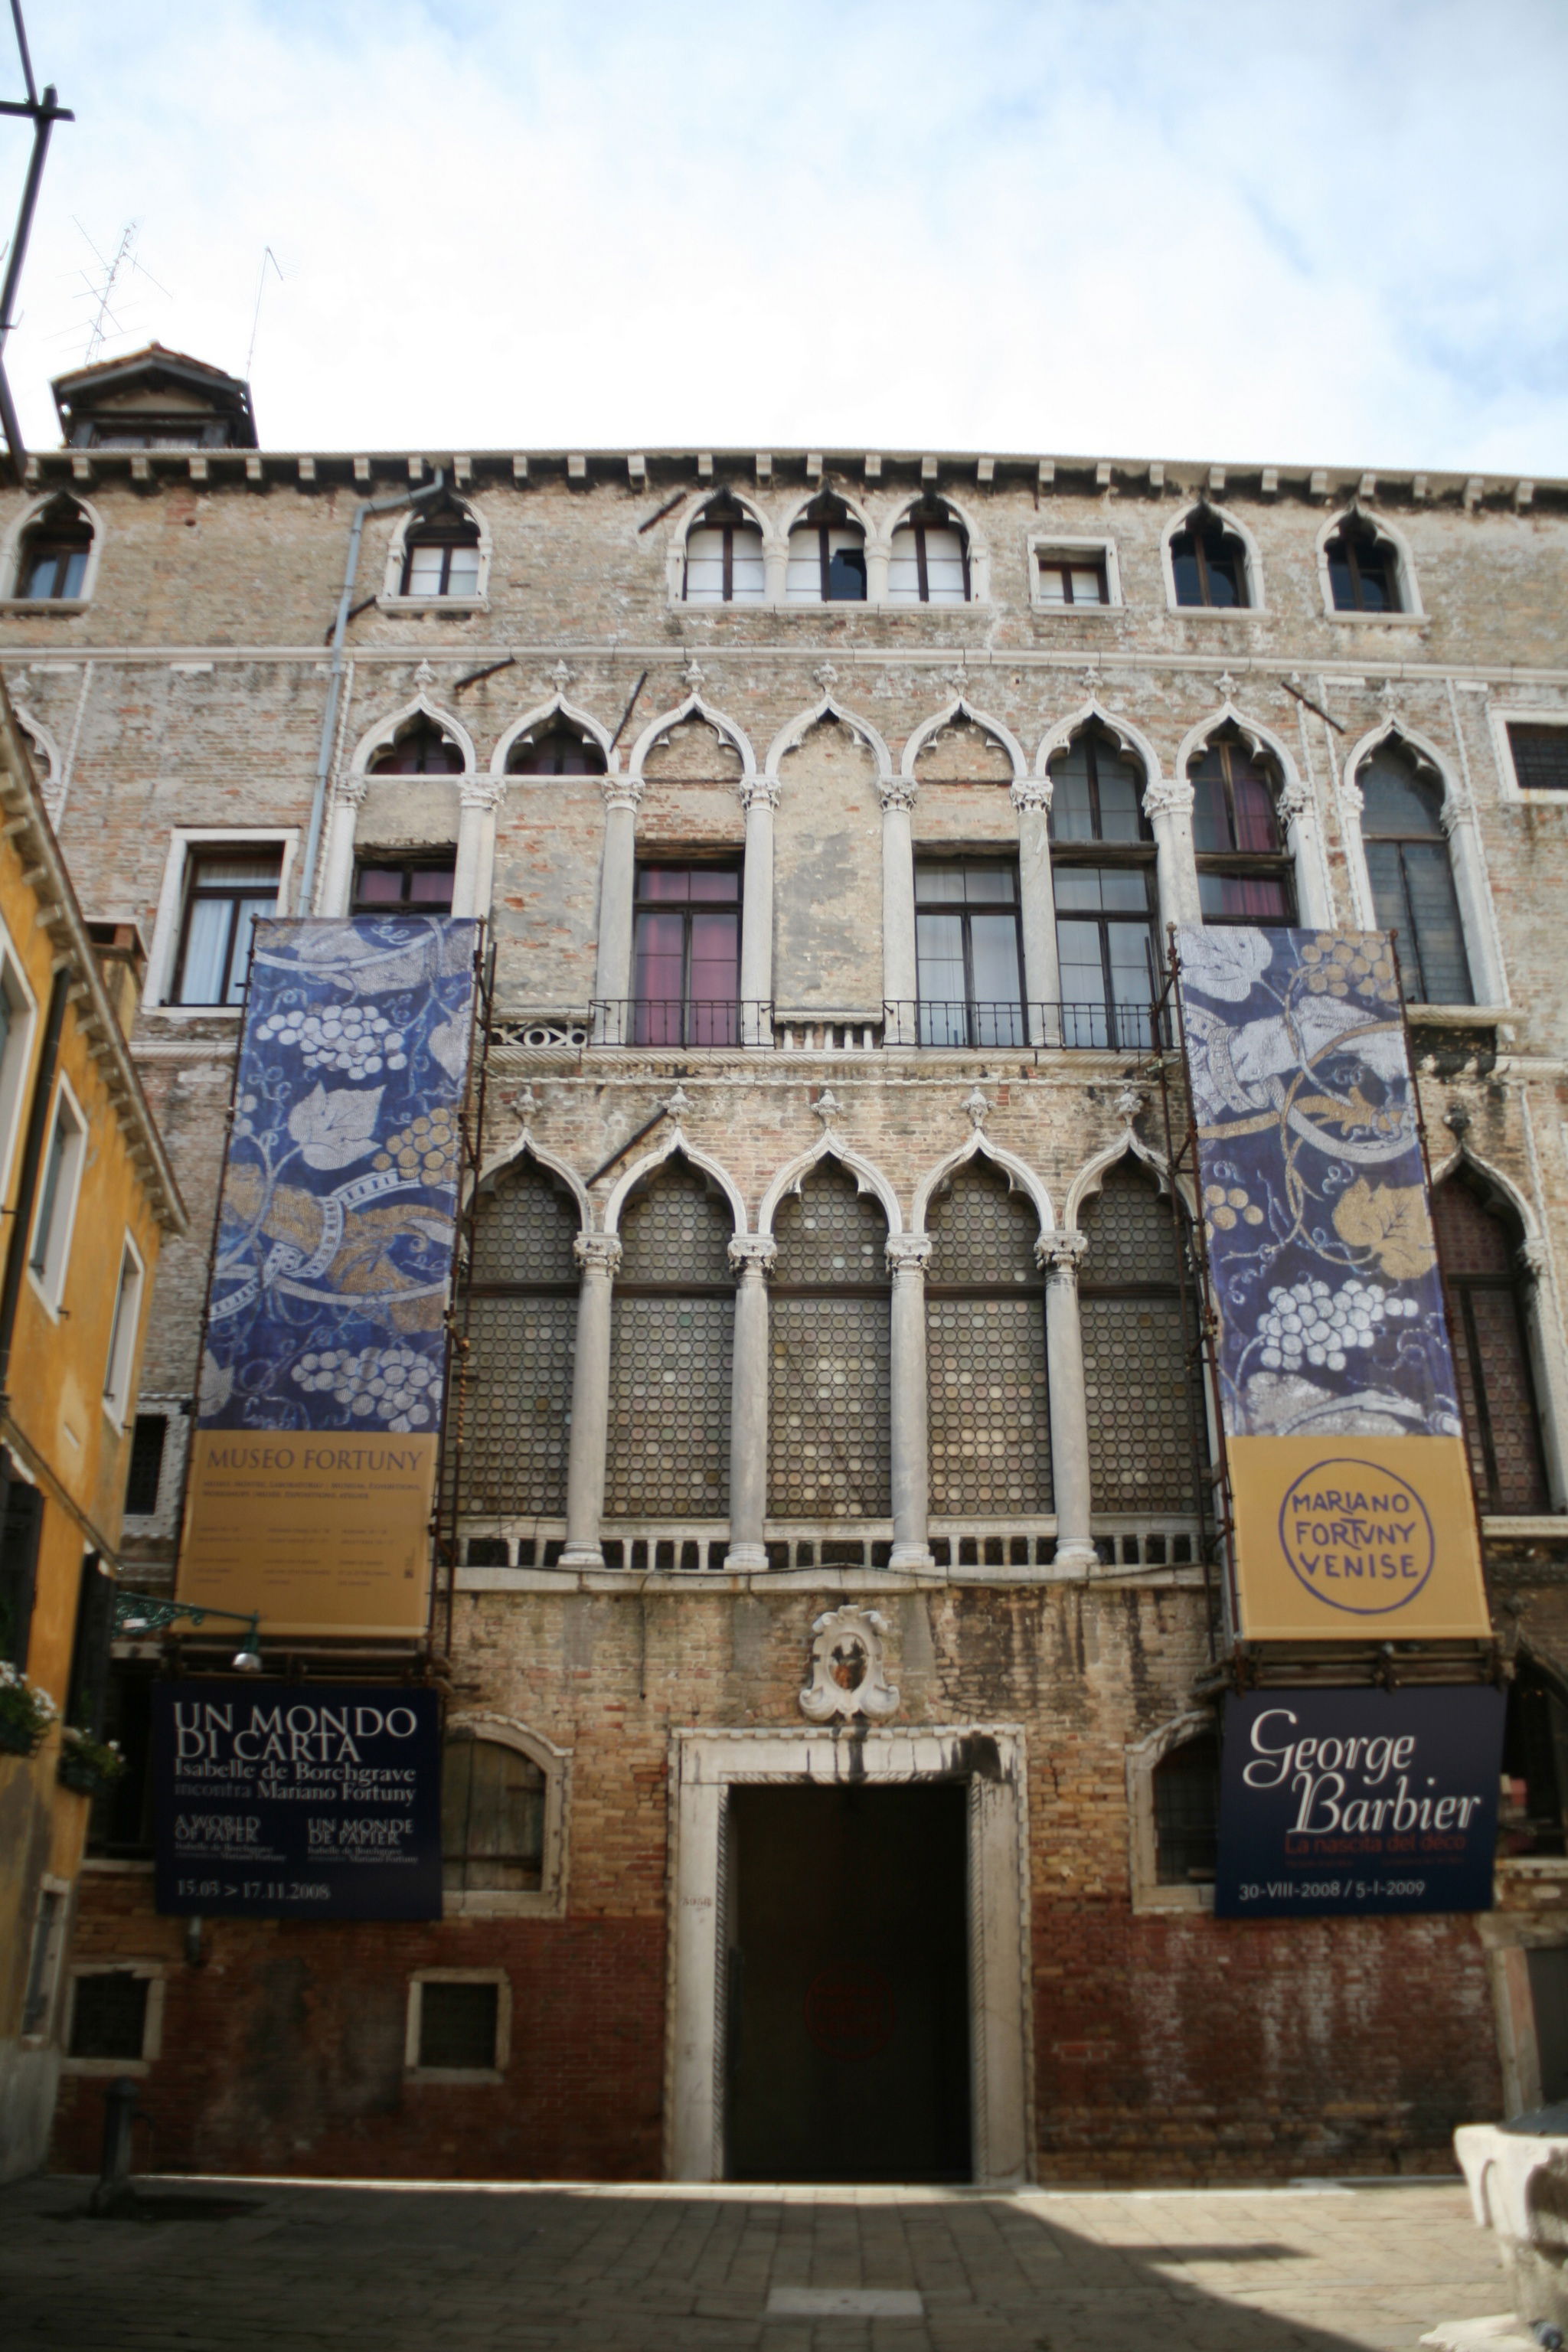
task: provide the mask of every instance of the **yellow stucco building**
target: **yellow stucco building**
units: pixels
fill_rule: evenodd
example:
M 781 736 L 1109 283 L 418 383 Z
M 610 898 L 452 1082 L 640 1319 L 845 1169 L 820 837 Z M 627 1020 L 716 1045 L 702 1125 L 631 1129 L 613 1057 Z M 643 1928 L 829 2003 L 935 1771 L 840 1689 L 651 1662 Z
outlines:
M 140 946 L 134 928 L 86 921 L 58 852 L 25 737 L 0 689 L 0 2180 L 39 2166 L 46 2149 L 67 2021 L 60 2013 L 61 1969 L 91 1794 L 107 1764 L 101 1745 L 103 1691 L 114 1622 L 115 1577 L 146 1307 L 163 1236 L 184 1232 L 185 1213 L 124 1040 L 138 993 Z

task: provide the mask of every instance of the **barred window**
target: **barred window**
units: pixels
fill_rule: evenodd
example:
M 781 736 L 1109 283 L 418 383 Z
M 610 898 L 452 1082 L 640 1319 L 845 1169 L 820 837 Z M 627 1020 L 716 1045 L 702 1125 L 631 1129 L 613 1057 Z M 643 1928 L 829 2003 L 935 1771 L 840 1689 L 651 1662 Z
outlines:
M 1188 1360 L 1180 1293 L 1179 1238 L 1173 1205 L 1142 1172 L 1124 1160 L 1107 1171 L 1101 1190 L 1082 1212 L 1081 1223 L 1089 1242 L 1079 1287 L 1092 1496 L 1098 1513 L 1195 1511 L 1194 1436 L 1205 1428 L 1197 1370 Z
M 1441 824 L 1442 791 L 1432 772 L 1397 744 L 1386 743 L 1362 766 L 1359 780 L 1363 798 L 1363 839 L 1379 929 L 1395 930 L 1405 996 L 1413 1002 L 1436 1004 L 1468 1004 L 1475 1000 L 1448 847 Z
M 560 1515 L 563 1510 L 579 1277 L 572 1251 L 579 1223 L 575 1203 L 538 1164 L 526 1157 L 512 1163 L 484 1186 L 475 1211 L 466 1370 L 458 1399 L 465 1440 L 460 1511 L 493 1516 Z
M 734 1279 L 726 1252 L 734 1226 L 729 1207 L 698 1171 L 680 1162 L 666 1167 L 626 1208 L 620 1222 L 623 1258 L 616 1284 L 612 1333 L 605 1510 L 609 1517 L 721 1518 L 727 1512 Z
M 1522 1237 L 1517 1216 L 1501 1201 L 1488 1201 L 1473 1179 L 1457 1173 L 1434 1189 L 1434 1228 L 1452 1325 L 1460 1406 L 1474 1482 L 1484 1510 L 1495 1514 L 1538 1515 L 1550 1509 L 1538 1409 L 1527 1339 L 1525 1281 L 1518 1253 Z
M 981 1513 L 995 1517 L 1046 1514 L 1053 1509 L 1043 1290 L 1034 1252 L 1039 1223 L 1032 1204 L 992 1171 L 972 1165 L 959 1171 L 929 1212 L 933 1248 L 927 1285 L 930 1499 L 933 1514 Z
M 1220 1754 L 1217 1735 L 1204 1732 L 1168 1751 L 1152 1772 L 1157 1883 L 1164 1885 L 1210 1881 L 1215 1877 L 1217 1842 Z
M 774 1227 L 778 1244 L 771 1318 L 769 1512 L 784 1517 L 882 1517 L 890 1510 L 890 1280 L 884 1259 L 888 1228 L 879 1203 L 858 1193 L 853 1177 L 836 1166 L 817 1166 L 779 1210 Z
M 1518 784 L 1521 790 L 1568 791 L 1568 727 L 1560 722 L 1540 724 L 1509 721 L 1506 730 Z

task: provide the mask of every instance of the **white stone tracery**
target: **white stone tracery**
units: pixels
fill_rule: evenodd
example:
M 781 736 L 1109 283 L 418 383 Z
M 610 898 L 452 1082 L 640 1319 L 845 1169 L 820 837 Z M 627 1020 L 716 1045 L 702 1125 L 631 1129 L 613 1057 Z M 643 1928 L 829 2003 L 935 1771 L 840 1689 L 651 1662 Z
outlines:
M 1482 855 L 1478 816 L 1473 799 L 1450 761 L 1429 739 L 1413 729 L 1403 718 L 1393 714 L 1359 740 L 1343 764 L 1341 796 L 1342 825 L 1354 909 L 1365 929 L 1379 929 L 1363 831 L 1363 801 L 1359 774 L 1370 758 L 1385 744 L 1403 749 L 1436 779 L 1443 793 L 1439 819 L 1446 835 L 1476 1004 L 1502 1007 L 1509 1003 L 1500 948 Z

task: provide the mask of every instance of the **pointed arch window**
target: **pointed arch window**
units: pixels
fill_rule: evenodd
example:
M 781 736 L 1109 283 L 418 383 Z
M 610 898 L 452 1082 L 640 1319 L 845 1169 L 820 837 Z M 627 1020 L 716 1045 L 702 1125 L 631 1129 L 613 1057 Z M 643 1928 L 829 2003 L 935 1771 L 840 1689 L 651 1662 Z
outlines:
M 14 596 L 41 602 L 78 601 L 83 597 L 94 536 L 89 520 L 74 500 L 61 497 L 44 508 L 27 527 L 21 538 Z
M 1443 795 L 1436 777 L 1402 745 L 1389 741 L 1365 761 L 1358 776 L 1363 797 L 1363 840 L 1378 928 L 1395 931 L 1405 996 L 1414 1003 L 1459 1005 L 1474 1003 L 1474 992 L 1448 845 L 1441 820 Z
M 729 1204 L 701 1173 L 679 1160 L 661 1169 L 626 1207 L 619 1223 L 623 1254 L 614 1292 L 605 1511 L 611 1518 L 720 1518 L 728 1514 L 730 1399 L 735 1276 L 726 1255 L 734 1226 Z
M 688 603 L 715 604 L 762 603 L 766 595 L 763 533 L 754 520 L 731 494 L 725 492 L 709 501 L 694 523 L 686 540 L 683 596 Z
M 1529 1338 L 1530 1288 L 1520 1260 L 1522 1234 L 1516 1213 L 1465 1171 L 1458 1171 L 1433 1190 L 1434 1230 L 1452 1328 L 1460 1408 L 1474 1482 L 1483 1510 L 1490 1514 L 1535 1515 L 1551 1509 Z
M 481 536 L 479 525 L 464 508 L 452 502 L 410 524 L 404 540 L 399 594 L 410 598 L 474 600 L 480 593 Z
M 1217 609 L 1246 608 L 1253 604 L 1246 545 L 1241 537 L 1210 509 L 1196 509 L 1169 541 L 1175 604 L 1180 607 Z
M 973 1161 L 959 1171 L 931 1205 L 928 1223 L 933 1244 L 927 1286 L 930 1505 L 936 1516 L 978 1513 L 997 1517 L 1046 1515 L 1053 1509 L 1043 1288 L 1034 1253 L 1039 1222 L 1031 1203 L 992 1171 Z
M 463 754 L 458 743 L 428 716 L 420 712 L 398 730 L 393 742 L 380 751 L 370 762 L 369 772 L 375 775 L 456 775 L 464 772 Z
M 1202 914 L 1206 924 L 1289 925 L 1295 920 L 1294 875 L 1277 807 L 1281 779 L 1273 760 L 1252 751 L 1236 728 L 1229 726 L 1211 740 L 1203 756 L 1189 771 L 1194 793 L 1193 824 Z
M 1337 612 L 1377 614 L 1400 613 L 1404 608 L 1400 584 L 1400 564 L 1396 548 L 1363 516 L 1348 516 L 1327 543 L 1326 555 L 1332 604 Z
M 890 1510 L 890 1279 L 886 1264 L 887 1223 L 875 1198 L 858 1193 L 853 1177 L 834 1164 L 819 1164 L 779 1209 L 774 1226 L 778 1248 L 772 1286 L 769 1465 L 770 1514 L 777 1518 L 819 1520 L 887 1517 Z
M 1093 1506 L 1099 1514 L 1196 1513 L 1194 1438 L 1207 1458 L 1202 1401 L 1195 1367 L 1189 1358 L 1181 1297 L 1181 1252 L 1188 1243 L 1172 1200 L 1125 1159 L 1107 1171 L 1100 1192 L 1084 1205 L 1079 1223 L 1089 1243 L 1079 1280 Z
M 1142 803 L 1146 778 L 1140 764 L 1124 755 L 1108 731 L 1095 724 L 1082 729 L 1049 765 L 1053 789 L 1049 823 L 1061 991 L 1063 1045 L 1072 1047 L 1148 1045 L 1155 984 L 1155 849 Z
M 942 499 L 926 498 L 910 509 L 892 534 L 887 599 L 892 604 L 963 604 L 972 600 L 972 579 L 968 534 L 954 512 Z
M 865 602 L 868 589 L 864 533 L 843 500 L 825 489 L 808 506 L 789 532 L 785 596 L 795 602 Z
M 608 772 L 605 749 L 595 735 L 574 724 L 558 711 L 547 721 L 516 739 L 507 752 L 506 773 L 519 775 L 601 775 Z
M 526 1155 L 482 1184 L 475 1209 L 468 1298 L 468 1348 L 459 1369 L 464 1433 L 458 1511 L 479 1517 L 557 1517 L 563 1513 L 579 1281 L 573 1248 L 580 1224 L 577 1204 L 558 1181 Z

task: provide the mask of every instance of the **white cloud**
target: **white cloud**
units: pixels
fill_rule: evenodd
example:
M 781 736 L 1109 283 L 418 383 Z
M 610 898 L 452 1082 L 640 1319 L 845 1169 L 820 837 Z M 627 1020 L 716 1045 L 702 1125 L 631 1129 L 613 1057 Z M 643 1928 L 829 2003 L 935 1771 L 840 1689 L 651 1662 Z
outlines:
M 66 0 L 32 28 L 36 62 L 79 117 L 57 133 L 9 369 L 32 436 L 56 437 L 46 380 L 83 355 L 82 222 L 102 247 L 137 218 L 140 257 L 172 295 L 134 278 L 114 350 L 161 341 L 243 368 L 264 246 L 287 273 L 267 288 L 254 373 L 262 433 L 273 446 L 388 447 L 860 443 L 1568 470 L 1563 270 L 1568 176 L 1559 129 L 1568 20 L 1551 0 L 1321 1 L 1309 16 L 1281 0 L 753 0 L 451 5 L 169 0 L 157 20 Z M 19 183 L 26 134 L 0 150 Z

